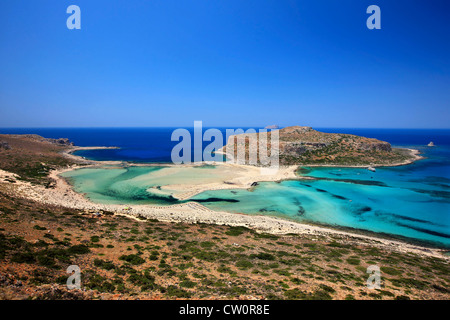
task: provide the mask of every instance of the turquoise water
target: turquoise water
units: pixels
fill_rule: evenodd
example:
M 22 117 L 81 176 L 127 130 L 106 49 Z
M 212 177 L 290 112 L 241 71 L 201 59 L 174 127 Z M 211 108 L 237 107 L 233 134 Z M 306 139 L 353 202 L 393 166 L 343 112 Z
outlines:
M 400 236 L 428 242 L 450 248 L 450 181 L 447 158 L 449 148 L 423 148 L 423 153 L 429 158 L 406 166 L 379 168 L 374 173 L 363 168 L 301 168 L 299 174 L 313 178 L 312 180 L 293 180 L 278 182 L 263 182 L 248 190 L 240 189 L 209 191 L 194 196 L 191 200 L 200 202 L 211 209 L 240 213 L 277 216 L 303 222 L 311 222 L 334 226 L 341 226 Z M 116 204 L 151 204 L 166 205 L 181 203 L 168 194 L 161 194 L 159 186 L 182 182 L 187 183 L 206 178 L 201 176 L 207 169 L 214 170 L 214 167 L 200 167 L 189 172 L 183 171 L 168 175 L 162 175 L 163 167 L 133 167 L 121 168 L 80 169 L 63 174 L 73 185 L 76 191 L 83 193 L 94 202 Z
M 357 168 L 306 168 L 302 174 L 317 179 L 313 180 L 285 181 L 278 183 L 262 183 L 250 190 L 229 190 L 209 191 L 192 198 L 195 200 L 211 198 L 234 199 L 239 201 L 234 203 L 208 202 L 202 203 L 211 209 L 250 214 L 265 214 L 279 216 L 300 221 L 314 222 L 333 226 L 341 226 L 385 233 L 432 242 L 450 248 L 450 181 L 448 159 L 449 149 L 444 148 L 428 149 L 422 150 L 429 158 L 407 166 L 380 168 L 375 172 Z
M 76 170 L 63 173 L 62 176 L 69 180 L 75 191 L 85 194 L 87 198 L 96 203 L 115 204 L 171 204 L 178 201 L 172 197 L 148 192 L 148 188 L 157 187 L 158 184 L 148 179 L 142 179 L 142 177 L 162 169 L 162 167 L 145 167 L 107 168 L 89 168 Z
M 99 168 L 84 168 L 66 172 L 60 175 L 68 180 L 76 191 L 85 195 L 85 197 L 96 203 L 109 204 L 121 204 L 125 205 L 134 204 L 147 204 L 170 205 L 176 203 L 182 203 L 187 201 L 179 201 L 171 196 L 174 194 L 184 193 L 185 189 L 184 185 L 190 185 L 201 184 L 218 181 L 227 180 L 230 175 L 231 170 L 227 173 L 221 168 L 217 169 L 212 165 L 201 165 L 203 166 L 187 167 L 181 168 L 177 167 L 159 166 L 137 166 L 117 167 L 111 166 Z M 231 202 L 232 200 L 206 198 L 197 202 L 208 202 L 219 201 L 223 203 Z M 168 185 L 179 185 L 177 189 L 160 188 Z

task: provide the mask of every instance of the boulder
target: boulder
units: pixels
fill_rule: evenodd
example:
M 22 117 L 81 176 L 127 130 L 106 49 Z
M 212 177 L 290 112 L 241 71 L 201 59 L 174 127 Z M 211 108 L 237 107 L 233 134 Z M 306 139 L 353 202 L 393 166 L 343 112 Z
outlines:
M 385 151 L 389 152 L 392 150 L 391 146 L 388 142 L 378 141 L 376 142 L 361 142 L 357 148 L 361 150 L 374 151 Z
M 56 139 L 48 139 L 46 140 L 54 144 L 64 146 L 73 146 L 73 142 L 66 138 L 60 138 Z
M 9 142 L 1 141 L 0 142 L 0 149 L 10 150 L 11 148 L 9 144 L 7 143 Z

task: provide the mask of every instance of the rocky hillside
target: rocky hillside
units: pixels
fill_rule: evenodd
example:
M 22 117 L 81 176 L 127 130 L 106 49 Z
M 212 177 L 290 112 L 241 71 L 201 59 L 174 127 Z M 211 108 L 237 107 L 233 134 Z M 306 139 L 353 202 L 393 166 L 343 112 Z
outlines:
M 287 165 L 297 164 L 304 165 L 344 165 L 348 166 L 365 165 L 390 165 L 406 163 L 416 158 L 408 149 L 393 149 L 389 143 L 375 139 L 348 134 L 327 133 L 316 131 L 310 127 L 300 126 L 293 126 L 278 130 L 279 136 L 280 164 Z M 249 137 L 256 135 L 258 140 L 261 134 L 267 135 L 270 151 L 271 132 L 247 135 L 246 139 L 237 143 L 242 147 L 245 142 L 246 157 L 248 154 L 249 149 L 255 152 L 249 142 Z M 232 136 L 222 151 L 226 151 L 226 147 L 234 149 L 236 155 L 235 147 L 237 142 L 236 136 Z
M 48 172 L 53 169 L 71 164 L 60 152 L 73 145 L 67 138 L 56 139 L 49 139 L 36 135 L 6 135 L 0 134 L 0 169 L 14 173 L 20 176 L 22 180 L 26 180 L 32 182 L 46 185 L 50 185 L 51 181 L 47 177 Z
M 425 299 L 446 300 L 450 299 L 448 263 L 443 259 L 396 251 L 395 247 L 380 247 L 376 241 L 336 235 L 276 235 L 256 232 L 247 228 L 214 225 L 160 222 L 153 220 L 138 220 L 105 212 L 100 216 L 72 209 L 41 204 L 7 195 L 4 190 L 9 184 L 0 180 L 0 299 L 57 300 L 76 300 L 85 299 L 106 300 L 193 299 L 303 300 L 354 299 L 362 300 Z M 367 289 L 367 267 L 375 263 L 381 267 L 382 290 Z M 66 270 L 69 265 L 78 265 L 81 270 L 81 290 L 68 290 L 65 285 L 68 277 Z

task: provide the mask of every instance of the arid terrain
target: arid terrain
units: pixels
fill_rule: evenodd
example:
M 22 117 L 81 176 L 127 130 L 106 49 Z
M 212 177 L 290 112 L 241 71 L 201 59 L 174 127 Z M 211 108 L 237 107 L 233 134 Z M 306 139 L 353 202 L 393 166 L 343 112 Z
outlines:
M 381 241 L 338 233 L 308 234 L 270 234 L 243 227 L 211 224 L 163 222 L 153 219 L 135 218 L 104 211 L 100 213 L 41 203 L 10 194 L 10 186 L 23 181 L 49 188 L 54 188 L 54 181 L 47 176 L 53 170 L 71 166 L 76 160 L 61 153 L 71 145 L 66 141 L 50 141 L 34 136 L 12 136 L 0 135 L 0 169 L 16 174 L 4 178 L 0 182 L 0 299 L 450 299 L 449 257 L 429 253 L 433 250 L 421 247 L 414 252 L 399 251 L 396 246 L 380 245 Z M 69 265 L 78 265 L 81 270 L 81 290 L 68 290 L 65 284 L 68 276 L 66 270 Z M 381 289 L 368 289 L 366 283 L 368 277 L 367 268 L 371 264 L 381 268 Z

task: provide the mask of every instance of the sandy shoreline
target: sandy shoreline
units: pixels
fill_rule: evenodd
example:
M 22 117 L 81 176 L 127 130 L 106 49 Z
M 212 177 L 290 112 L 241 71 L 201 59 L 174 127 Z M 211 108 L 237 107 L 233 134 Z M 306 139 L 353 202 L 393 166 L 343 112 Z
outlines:
M 52 171 L 49 176 L 56 181 L 55 188 L 47 188 L 19 180 L 14 183 L 4 181 L 5 178 L 11 178 L 16 175 L 6 171 L 0 170 L 0 185 L 4 191 L 12 195 L 28 199 L 42 203 L 81 210 L 92 213 L 96 212 L 109 211 L 119 215 L 124 215 L 135 218 L 155 219 L 166 222 L 199 223 L 247 227 L 259 232 L 263 232 L 275 234 L 305 234 L 313 236 L 337 236 L 348 241 L 354 241 L 358 243 L 365 242 L 371 245 L 380 246 L 402 252 L 409 252 L 424 255 L 450 259 L 449 257 L 443 255 L 445 250 L 434 248 L 427 248 L 400 241 L 380 238 L 373 236 L 359 234 L 296 222 L 268 216 L 239 214 L 220 211 L 213 211 L 196 202 L 191 202 L 167 206 L 143 205 L 132 205 L 102 204 L 94 203 L 75 191 L 60 174 L 64 172 L 87 167 L 96 167 L 108 164 L 124 164 L 120 162 L 82 160 L 83 165 L 75 165 L 68 168 Z M 248 174 L 239 177 L 241 184 L 233 185 L 206 185 L 189 191 L 179 198 L 189 198 L 190 194 L 198 193 L 207 188 L 247 188 L 263 177 L 256 175 L 254 168 L 250 169 L 245 166 L 235 164 L 231 166 L 244 167 Z M 276 181 L 293 178 L 299 178 L 295 173 L 296 166 L 281 168 L 277 174 L 258 181 Z M 67 156 L 76 158 L 79 162 L 80 158 L 70 153 L 80 149 L 74 148 L 64 152 Z
M 65 157 L 77 163 L 84 164 L 104 164 L 102 165 L 114 164 L 118 165 L 124 163 L 121 161 L 98 161 L 86 159 L 83 157 L 72 154 L 77 151 L 86 150 L 99 150 L 116 149 L 120 149 L 117 147 L 91 146 L 93 147 L 71 147 L 61 152 Z
M 174 197 L 180 200 L 186 200 L 205 191 L 233 189 L 249 189 L 254 183 L 271 181 L 273 182 L 299 178 L 295 173 L 298 166 L 280 167 L 276 174 L 268 175 L 261 174 L 260 168 L 242 165 L 223 163 L 215 163 L 213 164 L 222 168 L 227 168 L 233 170 L 237 176 L 228 180 L 188 186 L 186 191 L 181 194 L 173 194 Z M 170 185 L 166 186 L 162 186 L 162 189 L 182 189 L 186 190 L 186 185 Z

